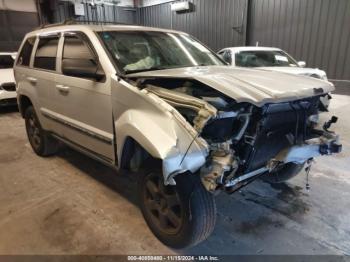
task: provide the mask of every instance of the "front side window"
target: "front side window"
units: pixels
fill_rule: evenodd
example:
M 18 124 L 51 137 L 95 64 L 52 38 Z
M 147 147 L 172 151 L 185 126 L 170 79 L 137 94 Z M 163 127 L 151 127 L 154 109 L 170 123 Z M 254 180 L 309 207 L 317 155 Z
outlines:
M 17 63 L 17 65 L 24 66 L 29 66 L 31 56 L 34 44 L 36 39 L 35 37 L 30 37 L 32 38 L 28 38 L 24 44 L 20 52 L 19 57 Z
M 65 36 L 63 51 L 62 62 L 62 73 L 66 75 L 76 77 L 100 81 L 104 80 L 104 73 L 102 68 L 91 46 L 85 36 L 81 34 L 77 33 L 73 33 Z
M 111 31 L 109 32 L 100 32 L 99 34 L 118 67 L 120 67 L 126 74 L 144 71 L 199 66 L 224 65 L 218 56 L 200 43 L 189 36 L 183 34 L 160 32 L 128 31 Z
M 0 55 L 0 69 L 6 69 L 13 68 L 14 62 L 14 60 L 12 56 L 10 55 Z
M 56 71 L 56 61 L 58 44 L 59 38 L 55 36 L 56 37 L 48 37 L 40 38 L 38 46 L 36 52 L 34 62 L 34 67 L 52 71 Z
M 236 53 L 235 58 L 236 66 L 247 67 L 275 67 L 273 66 L 280 67 L 296 67 L 298 66 L 296 61 L 283 51 L 274 51 L 262 50 L 257 51 L 251 50 L 253 51 L 243 51 Z
M 89 60 L 93 60 L 95 57 L 93 53 L 90 49 L 88 45 L 82 38 L 77 36 L 78 35 L 66 35 L 65 38 L 63 52 L 63 62 L 64 62 L 68 60 L 74 60 L 78 62 L 82 62 Z

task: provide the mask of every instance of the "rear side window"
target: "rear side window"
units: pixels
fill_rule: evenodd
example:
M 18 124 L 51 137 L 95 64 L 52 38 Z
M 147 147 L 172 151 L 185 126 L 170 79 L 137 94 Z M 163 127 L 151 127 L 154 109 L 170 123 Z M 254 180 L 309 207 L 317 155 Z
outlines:
M 12 68 L 14 63 L 14 60 L 11 55 L 0 55 L 0 69 L 5 69 Z
M 40 38 L 38 46 L 36 52 L 34 62 L 34 67 L 37 68 L 54 71 L 56 70 L 56 61 L 58 44 L 59 38 L 57 37 L 46 37 L 44 38 Z
M 35 41 L 36 38 L 34 37 L 30 37 L 32 38 L 28 38 L 23 46 L 19 55 L 18 62 L 17 60 L 17 65 L 25 66 L 29 66 L 31 56 L 33 48 Z

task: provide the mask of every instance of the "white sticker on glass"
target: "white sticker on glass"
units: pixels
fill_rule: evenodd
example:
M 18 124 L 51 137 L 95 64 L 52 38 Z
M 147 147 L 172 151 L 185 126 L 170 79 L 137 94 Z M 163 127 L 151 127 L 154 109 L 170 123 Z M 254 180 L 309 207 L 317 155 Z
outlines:
M 288 58 L 284 56 L 279 55 L 275 55 L 275 59 L 279 61 L 288 62 Z

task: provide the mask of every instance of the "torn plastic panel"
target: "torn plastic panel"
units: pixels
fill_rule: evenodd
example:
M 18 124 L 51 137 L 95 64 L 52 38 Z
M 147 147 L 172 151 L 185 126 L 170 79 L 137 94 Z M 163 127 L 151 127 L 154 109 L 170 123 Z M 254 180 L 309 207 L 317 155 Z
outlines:
M 185 94 L 170 90 L 154 86 L 148 85 L 146 89 L 149 92 L 153 93 L 162 98 L 171 105 L 176 108 L 180 110 L 188 110 L 193 113 L 193 126 L 196 131 L 200 133 L 209 120 L 217 115 L 217 109 L 213 106 L 202 100 Z

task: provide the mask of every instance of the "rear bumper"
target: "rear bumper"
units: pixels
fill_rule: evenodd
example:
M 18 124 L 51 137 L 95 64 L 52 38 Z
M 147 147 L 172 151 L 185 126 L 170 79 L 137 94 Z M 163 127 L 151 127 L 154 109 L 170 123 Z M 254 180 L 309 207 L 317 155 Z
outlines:
M 0 90 L 0 106 L 5 106 L 16 105 L 17 103 L 17 95 L 16 91 L 12 91 Z
M 15 98 L 16 100 L 17 95 L 16 91 L 11 91 L 1 90 L 0 88 L 0 101 L 6 99 L 10 99 Z
M 17 99 L 15 98 L 8 98 L 6 99 L 1 99 L 0 102 L 0 107 L 4 106 L 8 106 L 17 105 Z

